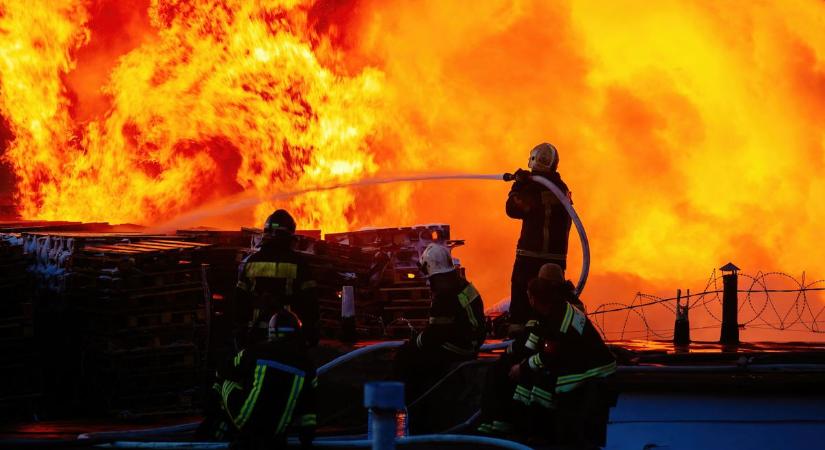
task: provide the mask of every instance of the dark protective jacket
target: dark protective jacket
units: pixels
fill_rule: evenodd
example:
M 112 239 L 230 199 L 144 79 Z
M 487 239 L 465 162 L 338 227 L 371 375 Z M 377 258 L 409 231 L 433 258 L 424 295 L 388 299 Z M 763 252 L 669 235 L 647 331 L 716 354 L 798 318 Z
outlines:
M 304 334 L 309 345 L 317 344 L 319 333 L 319 306 L 317 296 L 316 282 L 312 278 L 303 256 L 291 248 L 291 238 L 274 238 L 264 241 L 259 251 L 246 258 L 240 265 L 237 287 L 235 318 L 236 327 L 250 330 L 255 336 L 250 338 L 253 343 L 266 336 L 269 318 L 278 308 L 287 307 L 297 315 L 303 324 Z
M 527 256 L 555 261 L 566 261 L 568 246 L 568 238 L 571 225 L 571 219 L 568 213 L 554 193 L 544 186 L 532 181 L 515 181 L 511 189 L 506 204 L 506 212 L 509 217 L 522 220 L 521 232 L 517 247 L 517 255 Z M 550 173 L 534 173 L 546 178 L 553 183 L 571 199 L 570 191 L 557 172 Z
M 576 289 L 572 282 L 566 279 L 561 285 L 555 288 L 553 295 L 563 301 L 567 301 L 573 306 L 585 313 L 587 312 L 585 306 L 576 293 Z
M 293 424 L 299 428 L 302 441 L 311 440 L 317 423 L 316 394 L 317 380 L 314 366 L 309 359 L 302 338 L 293 338 L 280 341 L 258 343 L 243 350 L 218 370 L 218 381 L 214 386 L 221 398 L 222 407 L 238 432 L 265 440 L 283 436 L 288 426 Z
M 480 295 L 473 285 L 459 275 L 457 271 L 430 276 L 430 284 L 432 292 L 432 301 L 428 326 L 416 339 L 416 345 L 423 350 L 439 348 L 461 356 L 474 357 L 477 353 L 486 336 L 483 301 Z
M 528 321 L 524 335 L 513 343 L 508 352 L 519 356 L 521 361 L 521 371 L 523 379 L 516 388 L 514 399 L 526 404 L 536 403 L 542 406 L 551 407 L 556 394 L 572 391 L 585 382 L 592 379 L 606 377 L 616 372 L 616 361 L 599 334 L 584 312 L 567 301 L 555 301 L 551 312 L 548 316 Z

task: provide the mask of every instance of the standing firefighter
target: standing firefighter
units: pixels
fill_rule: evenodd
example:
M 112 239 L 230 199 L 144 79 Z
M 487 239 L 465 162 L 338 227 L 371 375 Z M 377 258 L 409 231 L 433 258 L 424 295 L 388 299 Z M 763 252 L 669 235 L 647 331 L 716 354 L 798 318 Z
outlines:
M 566 266 L 569 233 L 571 225 L 571 218 L 555 194 L 544 186 L 531 180 L 530 175 L 542 176 L 553 183 L 571 199 L 571 193 L 557 171 L 559 160 L 557 148 L 548 143 L 541 143 L 531 151 L 528 166 L 532 171 L 518 170 L 506 203 L 506 212 L 509 217 L 523 221 L 517 248 L 511 283 L 510 324 L 515 325 L 523 325 L 529 318 L 530 309 L 527 296 L 527 283 L 537 276 L 540 267 L 544 264 L 550 262 L 557 264 L 564 270 Z
M 454 265 L 449 249 L 442 245 L 433 243 L 427 246 L 421 256 L 420 269 L 428 278 L 432 295 L 432 301 L 428 326 L 414 339 L 400 349 L 395 360 L 395 374 L 407 383 L 410 401 L 429 384 L 435 381 L 449 370 L 450 364 L 475 358 L 486 336 L 482 299 L 475 287 L 460 275 Z
M 542 435 L 556 443 L 587 447 L 604 445 L 607 416 L 612 398 L 605 379 L 616 372 L 616 361 L 599 334 L 577 303 L 561 274 L 561 268 L 553 264 L 547 264 L 540 270 L 543 276 L 530 281 L 528 289 L 530 305 L 534 308 L 536 319 L 528 322 L 523 334 L 513 342 L 504 357 L 488 376 L 483 407 L 483 421 L 478 431 L 489 433 L 507 433 L 517 431 L 534 436 Z
M 298 428 L 300 440 L 304 448 L 311 448 L 317 420 L 315 392 L 317 381 L 314 367 L 308 358 L 306 344 L 301 332 L 301 322 L 295 315 L 283 309 L 271 317 L 268 323 L 268 338 L 241 351 L 230 361 L 218 369 L 217 381 L 213 386 L 213 400 L 207 408 L 206 417 L 197 432 L 199 439 L 213 439 L 233 442 L 232 448 L 259 449 L 286 448 L 287 427 L 294 425 Z
M 316 292 L 316 283 L 310 276 L 308 267 L 301 255 L 292 249 L 296 227 L 295 221 L 287 211 L 280 209 L 269 216 L 265 224 L 263 239 L 259 250 L 245 259 L 239 270 L 239 279 L 237 287 L 235 322 L 242 332 L 239 337 L 242 342 L 248 340 L 254 342 L 266 334 L 267 321 L 274 311 L 284 308 L 294 311 L 304 323 L 304 335 L 310 346 L 316 345 L 319 337 L 319 307 Z

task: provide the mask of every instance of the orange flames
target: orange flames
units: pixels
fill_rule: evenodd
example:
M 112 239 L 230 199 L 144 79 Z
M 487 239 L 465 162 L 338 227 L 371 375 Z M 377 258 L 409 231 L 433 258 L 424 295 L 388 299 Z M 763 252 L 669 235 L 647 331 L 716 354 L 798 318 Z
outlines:
M 539 141 L 550 140 L 561 150 L 560 171 L 573 189 L 576 205 L 591 236 L 594 260 L 590 296 L 598 299 L 648 286 L 672 286 L 671 280 L 702 280 L 714 268 L 730 259 L 747 270 L 774 269 L 825 275 L 816 247 L 825 218 L 823 170 L 825 159 L 825 5 L 822 1 L 688 5 L 674 0 L 641 5 L 598 2 L 485 1 L 468 6 L 452 2 L 353 1 L 131 0 L 1 1 L 0 13 L 0 110 L 13 137 L 4 155 L 17 177 L 17 199 L 24 217 L 155 223 L 227 195 L 244 192 L 263 198 L 278 191 L 355 180 L 375 174 L 428 170 L 496 173 L 525 165 L 528 150 Z M 297 211 L 300 226 L 334 231 L 368 225 L 445 221 L 470 243 L 459 255 L 490 299 L 505 297 L 518 224 L 503 216 L 504 184 L 468 182 L 339 190 L 298 197 L 285 206 Z M 215 219 L 222 224 L 251 225 L 278 204 L 267 202 L 242 215 Z
M 105 78 L 105 85 L 89 87 L 85 78 L 71 80 L 81 93 L 93 99 L 73 98 L 64 81 L 79 63 L 72 57 L 94 38 L 85 1 L 64 1 L 62 7 L 46 1 L 36 7 L 17 1 L 3 7 L 4 52 L 2 112 L 10 121 L 14 140 L 6 155 L 18 177 L 18 198 L 23 216 L 47 219 L 94 220 L 149 223 L 175 215 L 211 199 L 247 190 L 264 196 L 295 187 L 354 180 L 376 172 L 376 112 L 380 107 L 383 78 L 381 71 L 369 67 L 347 76 L 341 73 L 339 58 L 326 38 L 313 33 L 307 24 L 308 5 L 292 2 L 208 1 L 196 2 L 154 0 L 147 10 L 150 27 L 141 44 L 120 56 Z M 355 221 L 351 208 L 354 198 L 352 192 L 336 191 L 296 199 L 292 205 L 307 225 L 343 229 Z M 78 120 L 73 109 L 105 96 L 107 109 L 87 120 Z M 258 219 L 274 206 L 265 203 L 258 208 Z M 52 32 L 60 29 L 56 41 Z

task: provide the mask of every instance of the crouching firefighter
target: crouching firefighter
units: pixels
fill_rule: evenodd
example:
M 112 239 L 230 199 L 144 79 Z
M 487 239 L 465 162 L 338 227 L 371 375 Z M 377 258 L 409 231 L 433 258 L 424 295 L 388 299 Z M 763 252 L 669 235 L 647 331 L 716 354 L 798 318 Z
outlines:
M 306 345 L 301 333 L 301 322 L 292 312 L 281 310 L 272 316 L 268 323 L 268 338 L 247 347 L 219 369 L 209 404 L 206 409 L 206 417 L 196 433 L 198 439 L 233 441 L 233 448 L 257 449 L 270 448 L 286 449 L 287 431 L 291 425 L 297 426 L 302 447 L 311 448 L 317 420 L 316 411 L 316 392 L 317 380 L 314 367 L 308 358 Z
M 540 269 L 543 276 L 532 280 L 528 286 L 528 299 L 537 319 L 528 321 L 523 332 L 512 344 L 497 366 L 489 371 L 482 407 L 482 422 L 478 429 L 481 433 L 514 434 L 548 440 L 554 443 L 587 447 L 604 445 L 608 412 L 615 400 L 610 381 L 611 376 L 616 370 L 616 361 L 597 331 L 574 299 L 558 265 L 548 264 Z
M 296 226 L 295 221 L 287 211 L 280 209 L 269 216 L 264 226 L 264 233 L 259 250 L 246 258 L 239 268 L 234 317 L 238 347 L 242 348 L 248 340 L 254 342 L 266 334 L 268 318 L 277 310 L 285 308 L 294 312 L 304 324 L 304 336 L 310 346 L 316 345 L 319 337 L 319 308 L 316 291 L 316 285 L 302 256 L 293 249 Z
M 428 277 L 432 299 L 429 318 L 427 327 L 398 351 L 394 364 L 395 377 L 405 382 L 407 386 L 407 398 L 412 401 L 420 395 L 426 387 L 435 382 L 449 370 L 451 365 L 457 362 L 475 359 L 480 347 L 486 336 L 483 301 L 475 287 L 462 277 L 454 265 L 450 250 L 445 246 L 433 243 L 427 246 L 422 254 L 419 265 L 421 272 Z

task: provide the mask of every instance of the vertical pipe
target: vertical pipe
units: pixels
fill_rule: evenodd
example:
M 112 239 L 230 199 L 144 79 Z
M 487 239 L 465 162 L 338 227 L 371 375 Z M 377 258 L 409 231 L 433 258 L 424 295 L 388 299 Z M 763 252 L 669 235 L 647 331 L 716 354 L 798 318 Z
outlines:
M 356 337 L 355 308 L 355 293 L 354 286 L 349 285 L 342 287 L 341 320 L 341 332 L 340 339 L 344 342 L 354 342 Z
M 723 274 L 723 302 L 722 321 L 720 341 L 723 345 L 739 345 L 738 309 L 738 274 L 736 270 L 731 270 Z
M 404 384 L 399 382 L 371 382 L 365 384 L 364 393 L 364 406 L 369 408 L 370 421 L 369 426 L 371 431 L 372 445 L 372 450 L 394 450 L 396 433 L 396 413 L 405 407 L 404 390 Z
M 206 331 L 205 342 L 203 352 L 203 358 L 206 362 L 207 366 L 211 368 L 211 356 L 210 352 L 212 348 L 212 318 L 213 310 L 211 290 L 209 286 L 208 277 L 210 265 L 202 262 L 201 267 L 201 281 L 203 289 L 204 299 L 205 321 L 205 333 Z

